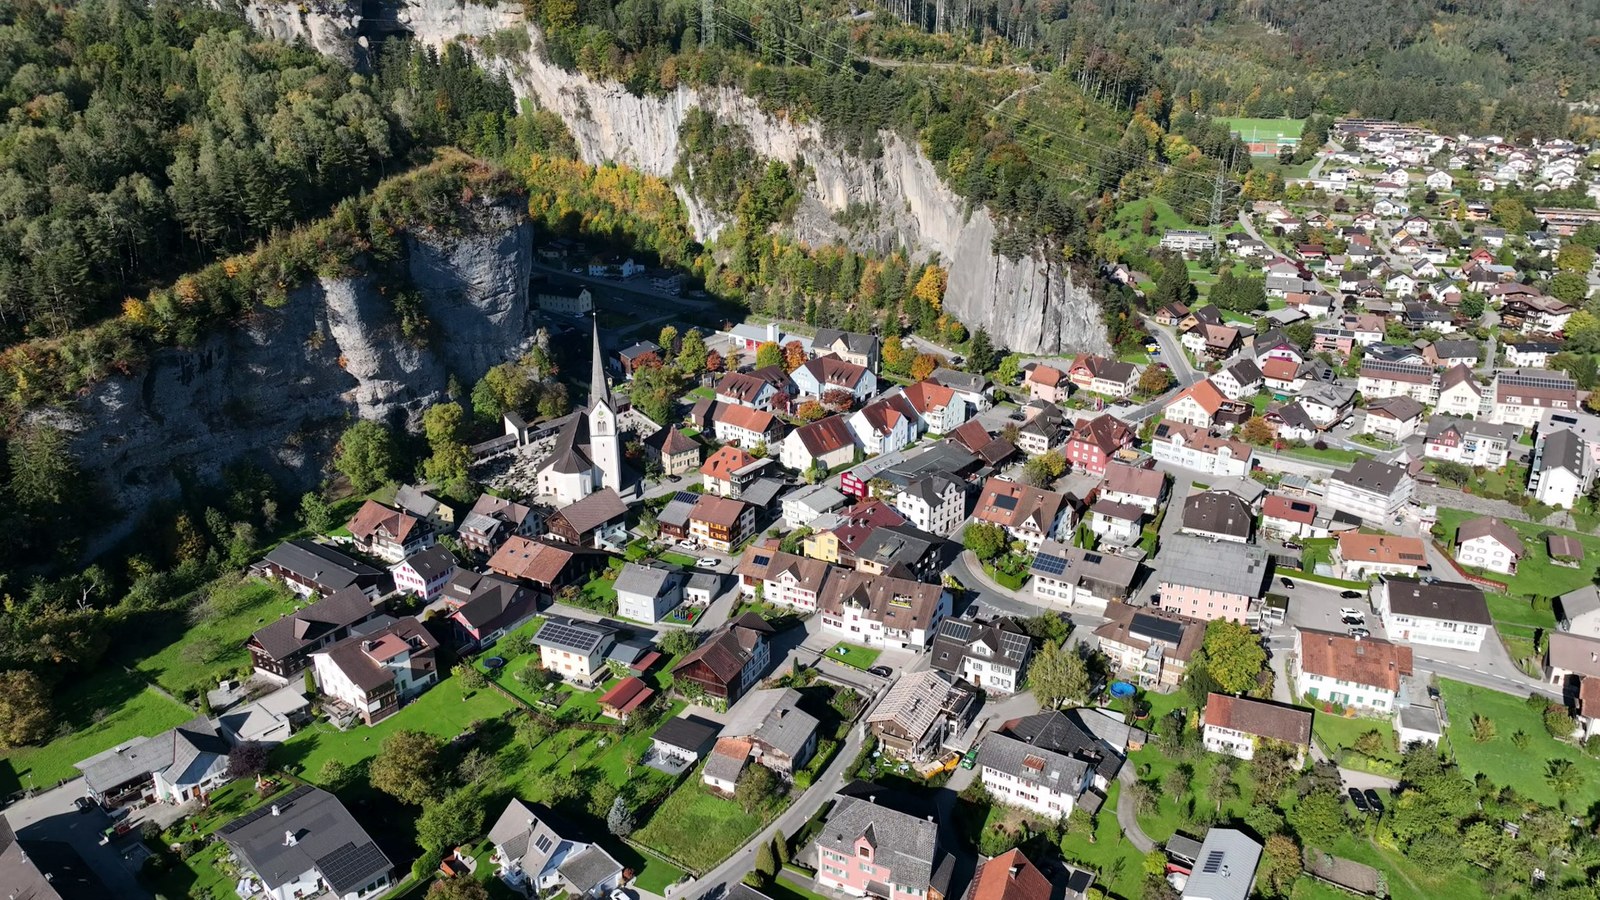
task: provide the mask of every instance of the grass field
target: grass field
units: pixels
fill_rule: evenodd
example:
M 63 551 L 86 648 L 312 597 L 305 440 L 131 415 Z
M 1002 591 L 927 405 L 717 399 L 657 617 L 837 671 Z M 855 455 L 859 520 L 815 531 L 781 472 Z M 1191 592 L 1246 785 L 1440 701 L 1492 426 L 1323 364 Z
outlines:
M 1165 201 L 1155 198 L 1149 198 L 1127 204 L 1118 209 L 1113 226 L 1107 232 L 1107 237 L 1117 245 L 1135 253 L 1146 253 L 1158 245 L 1164 233 L 1170 229 L 1185 229 L 1195 227 L 1170 207 Z M 1147 209 L 1152 213 L 1150 235 L 1143 234 L 1142 225 Z M 1155 272 L 1148 272 L 1153 277 Z
M 1319 450 L 1311 446 L 1288 448 L 1280 452 L 1286 455 L 1334 465 L 1347 465 L 1364 456 L 1370 455 L 1361 452 L 1332 446 Z
M 880 650 L 840 642 L 828 650 L 827 655 L 832 660 L 857 669 L 864 670 L 873 666 L 881 654 Z
M 0 763 L 0 786 L 7 794 L 20 788 L 48 789 L 64 778 L 77 777 L 74 763 L 134 738 L 152 736 L 194 718 L 194 711 L 141 684 L 137 679 L 124 674 L 120 679 L 98 678 L 83 681 L 64 691 L 56 700 L 62 721 L 71 731 L 44 746 L 19 748 L 8 751 Z
M 136 669 L 179 697 L 216 686 L 218 675 L 247 665 L 250 657 L 243 644 L 258 629 L 307 604 L 282 585 L 258 580 L 242 579 L 222 579 L 205 589 L 208 597 L 190 610 L 191 625 L 181 641 L 171 643 L 135 664 Z
M 1553 597 L 1576 589 L 1588 583 L 1594 571 L 1595 560 L 1600 559 L 1600 538 L 1593 535 L 1519 520 L 1505 520 L 1520 534 L 1528 554 L 1519 562 L 1517 574 L 1509 576 L 1492 572 L 1480 572 L 1486 577 L 1507 583 L 1509 593 L 1515 596 L 1532 596 Z M 1549 531 L 1577 538 L 1585 549 L 1585 561 L 1577 568 L 1568 568 L 1551 564 L 1543 537 Z M 1438 511 L 1438 531 L 1446 547 L 1453 547 L 1456 530 L 1462 522 L 1478 517 L 1475 513 L 1441 507 Z
M 636 841 L 703 872 L 713 868 L 765 826 L 775 812 L 776 804 L 760 814 L 749 814 L 734 800 L 716 795 L 701 781 L 701 767 L 696 767 L 655 811 L 648 822 L 633 835 Z
M 1240 135 L 1241 139 L 1247 142 L 1254 140 L 1272 139 L 1281 135 L 1299 138 L 1303 131 L 1306 119 L 1272 118 L 1259 118 L 1239 117 L 1218 120 Z
M 1544 727 L 1540 712 L 1531 708 L 1520 698 L 1496 691 L 1449 680 L 1441 680 L 1440 689 L 1450 720 L 1447 731 L 1463 774 L 1469 777 L 1482 773 L 1495 783 L 1509 786 L 1537 802 L 1553 806 L 1569 803 L 1576 809 L 1587 809 L 1600 799 L 1600 777 L 1596 777 L 1596 762 L 1573 745 L 1550 737 Z M 1566 796 L 1560 796 L 1544 779 L 1545 765 L 1552 759 L 1567 759 L 1589 776 L 1579 788 Z M 1477 743 L 1472 736 L 1471 715 L 1480 714 L 1495 722 L 1496 736 L 1486 743 Z M 1519 730 L 1528 736 L 1527 747 L 1517 748 L 1511 738 Z

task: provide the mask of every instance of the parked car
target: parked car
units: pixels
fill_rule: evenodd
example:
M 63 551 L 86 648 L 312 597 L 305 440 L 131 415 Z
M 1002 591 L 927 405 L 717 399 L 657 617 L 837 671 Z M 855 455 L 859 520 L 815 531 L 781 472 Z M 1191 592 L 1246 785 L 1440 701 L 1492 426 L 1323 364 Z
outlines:
M 1371 636 L 1371 632 L 1367 629 L 1363 627 L 1353 627 L 1349 629 L 1349 636 L 1360 639 L 1361 638 L 1366 638 Z
M 1357 591 L 1351 590 L 1341 591 L 1340 598 L 1350 600 L 1361 599 L 1365 596 Z
M 1348 796 L 1359 812 L 1366 813 L 1371 812 L 1371 807 L 1360 789 L 1351 786 L 1348 790 Z
M 1293 581 L 1286 577 L 1281 577 L 1280 582 L 1285 589 L 1294 589 L 1295 585 Z
M 89 813 L 95 808 L 96 804 L 88 798 L 82 796 L 75 798 L 74 803 L 77 810 L 80 814 Z
M 1341 617 L 1354 618 L 1364 618 L 1364 614 L 1359 609 L 1348 607 L 1344 607 L 1339 610 Z
M 1290 541 L 1283 541 L 1283 547 L 1288 550 L 1302 550 L 1302 545 L 1296 542 Z
M 978 747 L 973 747 L 961 758 L 960 766 L 965 769 L 971 769 L 975 767 L 979 751 Z
M 1367 803 L 1376 814 L 1382 815 L 1385 808 L 1377 791 L 1370 788 L 1364 790 L 1363 794 Z
M 888 678 L 892 676 L 892 670 L 889 666 L 876 665 L 866 669 L 867 673 L 880 678 Z
M 1353 616 L 1345 616 L 1341 618 L 1341 623 L 1347 626 L 1359 626 L 1364 624 L 1364 618 Z
M 708 568 L 715 568 L 720 562 L 718 559 L 710 557 L 702 557 L 698 559 L 696 564 L 701 567 Z

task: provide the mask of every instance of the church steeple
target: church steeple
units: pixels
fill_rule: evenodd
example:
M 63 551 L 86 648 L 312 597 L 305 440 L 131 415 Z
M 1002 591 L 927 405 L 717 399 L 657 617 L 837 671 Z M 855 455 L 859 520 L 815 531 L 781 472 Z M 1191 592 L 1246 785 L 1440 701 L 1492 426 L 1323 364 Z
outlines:
M 598 320 L 596 315 L 594 319 L 593 332 L 593 359 L 591 379 L 590 402 L 591 409 L 602 403 L 609 409 L 614 409 L 604 369 L 604 360 L 598 332 Z

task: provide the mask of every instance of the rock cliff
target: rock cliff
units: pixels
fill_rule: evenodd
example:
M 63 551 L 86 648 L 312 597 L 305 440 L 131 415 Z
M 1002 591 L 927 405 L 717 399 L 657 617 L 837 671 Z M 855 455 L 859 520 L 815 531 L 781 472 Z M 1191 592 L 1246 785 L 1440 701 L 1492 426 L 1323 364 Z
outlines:
M 432 328 L 421 346 L 403 337 L 394 308 L 371 275 L 316 279 L 291 292 L 282 307 L 259 309 L 230 329 L 214 331 L 196 347 L 159 350 L 142 372 L 97 383 L 66 420 L 80 464 L 102 484 L 108 504 L 123 515 L 118 526 L 95 535 L 105 547 L 128 533 L 151 502 L 178 495 L 182 479 L 212 480 L 228 465 L 245 458 L 257 462 L 295 491 L 315 485 L 334 438 L 355 418 L 381 419 L 416 427 L 422 411 L 444 393 L 450 373 L 470 385 L 491 366 L 521 354 L 531 342 L 529 286 L 533 229 L 517 203 L 483 207 L 470 234 L 446 239 L 425 234 L 408 236 L 410 274 Z
M 318 25 L 318 11 L 303 14 L 304 39 L 320 49 L 331 34 L 344 35 L 352 47 L 370 31 L 400 31 L 435 47 L 453 40 L 482 38 L 511 27 L 529 31 L 530 51 L 483 60 L 506 76 L 520 96 L 534 99 L 564 118 L 587 162 L 615 161 L 668 178 L 678 158 L 678 133 L 687 111 L 698 106 L 748 130 L 754 147 L 765 156 L 805 165 L 808 175 L 793 231 L 797 238 L 815 243 L 838 239 L 864 250 L 884 251 L 902 246 L 942 261 L 951 272 L 945 305 L 970 327 L 985 327 L 999 344 L 1022 352 L 1043 353 L 1107 349 L 1094 298 L 1061 261 L 1041 253 L 1011 261 L 991 249 L 996 226 L 986 209 L 972 209 L 942 183 L 929 160 L 897 133 L 881 133 L 882 155 L 872 160 L 848 153 L 826 139 L 816 125 L 776 118 L 761 111 L 754 99 L 731 89 L 697 90 L 683 87 L 663 97 L 635 97 L 618 84 L 594 80 L 547 63 L 538 29 L 524 21 L 519 4 L 505 2 L 489 5 L 461 0 L 401 0 L 374 6 L 382 11 L 351 33 L 345 27 L 350 6 L 335 6 L 331 21 Z M 695 229 L 702 238 L 712 237 L 726 220 L 717 211 L 704 208 L 680 191 Z M 873 209 L 876 221 L 846 231 L 834 218 L 853 204 Z M 347 60 L 356 52 L 333 46 L 326 53 Z M 283 22 L 258 11 L 251 17 Z M 265 6 L 270 0 L 252 0 L 251 6 Z

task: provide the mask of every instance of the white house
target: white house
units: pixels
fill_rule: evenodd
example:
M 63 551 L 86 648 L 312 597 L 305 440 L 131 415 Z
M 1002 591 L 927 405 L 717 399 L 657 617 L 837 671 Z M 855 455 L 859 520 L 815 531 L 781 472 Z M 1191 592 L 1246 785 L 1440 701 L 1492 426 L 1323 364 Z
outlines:
M 947 535 L 955 530 L 966 516 L 966 486 L 962 480 L 936 472 L 911 482 L 895 492 L 888 502 L 916 528 L 937 535 Z
M 1516 529 L 1497 517 L 1485 516 L 1465 521 L 1458 527 L 1456 535 L 1456 558 L 1459 563 L 1509 575 L 1515 574 L 1518 562 L 1528 553 Z
M 927 647 L 942 620 L 951 614 L 953 601 L 950 591 L 939 585 L 859 571 L 834 569 L 824 583 L 818 601 L 822 617 L 822 633 L 832 640 L 856 643 L 871 647 L 921 651 Z
M 1328 507 L 1352 514 L 1372 523 L 1386 522 L 1396 516 L 1399 511 L 1412 497 L 1415 485 L 1414 479 L 1401 466 L 1387 465 L 1370 458 L 1362 458 L 1353 463 L 1348 470 L 1336 471 L 1327 480 L 1325 490 L 1325 502 Z
M 796 390 L 795 397 L 818 398 L 829 392 L 837 390 L 849 393 L 853 403 L 862 403 L 877 392 L 877 376 L 865 367 L 846 361 L 832 354 L 812 358 L 789 374 Z
M 245 877 L 240 878 L 239 893 L 259 891 L 272 900 L 293 900 L 304 897 L 332 897 L 344 900 L 379 897 L 393 885 L 394 865 L 346 808 L 331 793 L 304 784 L 273 800 L 269 809 L 259 809 L 223 825 L 216 835 L 231 851 Z
M 1302 764 L 1310 746 L 1313 712 L 1308 709 L 1265 701 L 1216 693 L 1210 693 L 1201 717 L 1203 746 L 1209 751 L 1251 760 L 1261 740 L 1273 740 L 1297 749 L 1296 769 Z
M 1247 476 L 1252 465 L 1253 451 L 1248 444 L 1228 438 L 1215 437 L 1204 428 L 1163 420 L 1157 426 L 1151 445 L 1151 453 L 1156 460 L 1213 476 Z
M 406 617 L 369 631 L 359 625 L 352 628 L 350 637 L 311 655 L 315 679 L 325 702 L 337 701 L 370 726 L 397 711 L 402 705 L 438 681 L 436 652 L 439 642 L 414 618 Z
M 854 440 L 869 456 L 895 452 L 904 448 L 916 439 L 920 417 L 905 396 L 901 394 L 884 398 L 869 404 L 852 414 L 847 421 Z
M 1358 638 L 1339 633 L 1300 628 L 1295 631 L 1295 652 L 1291 659 L 1292 682 L 1308 702 L 1319 702 L 1387 714 L 1395 708 L 1403 678 L 1413 675 L 1413 648 L 1371 638 Z
M 456 559 L 446 548 L 437 545 L 415 553 L 389 567 L 397 590 L 420 598 L 429 603 L 436 601 L 457 570 Z
M 1390 639 L 1415 644 L 1477 651 L 1494 628 L 1482 590 L 1473 585 L 1438 581 L 1427 582 L 1406 578 L 1392 578 L 1377 585 L 1372 592 L 1373 606 L 1381 617 L 1386 632 Z

